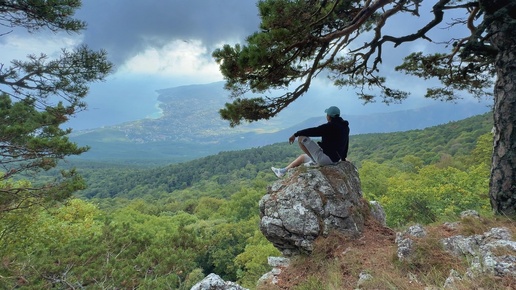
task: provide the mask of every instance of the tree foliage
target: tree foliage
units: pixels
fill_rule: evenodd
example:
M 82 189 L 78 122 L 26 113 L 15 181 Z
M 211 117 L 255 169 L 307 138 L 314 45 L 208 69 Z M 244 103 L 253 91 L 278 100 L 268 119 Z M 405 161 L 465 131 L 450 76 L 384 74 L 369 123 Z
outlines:
M 85 108 L 84 97 L 88 94 L 88 83 L 103 80 L 113 65 L 107 60 L 105 51 L 91 51 L 84 45 L 70 51 L 63 49 L 61 55 L 54 59 L 44 54 L 27 56 L 27 61 L 13 60 L 9 63 L 0 63 L 0 171 L 0 182 L 4 184 L 0 193 L 0 212 L 12 210 L 31 205 L 36 201 L 47 198 L 59 200 L 68 197 L 70 193 L 84 187 L 75 171 L 64 172 L 56 180 L 40 185 L 34 184 L 22 188 L 6 181 L 17 175 L 25 175 L 42 170 L 48 170 L 56 166 L 58 162 L 68 156 L 82 154 L 89 147 L 79 147 L 66 137 L 72 130 L 60 128 L 68 119 Z M 0 26 L 7 30 L 0 32 L 0 37 L 13 32 L 15 27 L 26 28 L 31 33 L 44 29 L 54 32 L 78 32 L 85 28 L 85 23 L 73 18 L 74 11 L 80 7 L 81 1 L 58 0 L 16 1 L 0 1 Z
M 29 32 L 33 32 L 45 28 L 55 32 L 63 30 L 68 31 L 78 31 L 85 28 L 86 24 L 82 21 L 73 18 L 74 11 L 81 7 L 81 1 L 73 0 L 4 0 L 0 6 L 0 26 L 10 28 L 21 27 L 26 28 Z
M 499 214 L 516 215 L 516 155 L 506 153 L 515 148 L 516 140 L 512 129 L 516 119 L 516 56 L 514 49 L 516 42 L 516 1 L 476 0 L 472 1 L 454 0 L 435 0 L 431 2 L 407 0 L 396 1 L 388 0 L 365 1 L 355 0 L 326 1 L 320 0 L 289 1 L 285 0 L 263 0 L 258 3 L 261 19 L 260 30 L 247 38 L 245 44 L 225 45 L 213 52 L 213 56 L 219 64 L 234 101 L 219 111 L 222 117 L 230 122 L 230 126 L 236 126 L 244 120 L 250 122 L 275 116 L 309 89 L 314 78 L 320 75 L 328 75 L 336 85 L 356 88 L 358 96 L 367 103 L 379 98 L 386 103 L 403 101 L 410 93 L 395 86 L 386 79 L 390 69 L 382 66 L 389 45 L 396 47 L 418 41 L 426 41 L 435 45 L 428 53 L 414 52 L 405 57 L 402 64 L 394 69 L 420 78 L 435 80 L 439 85 L 427 88 L 426 97 L 452 102 L 464 93 L 475 97 L 494 96 L 494 148 L 491 168 L 490 195 L 493 210 Z M 287 92 L 276 96 L 246 97 L 247 92 L 264 94 L 275 89 L 283 89 Z M 394 27 L 399 19 L 412 25 L 400 29 L 400 36 Z M 444 41 L 438 30 L 441 25 L 451 31 Z
M 391 44 L 395 47 L 422 39 L 436 44 L 428 35 L 446 20 L 445 14 L 458 9 L 462 14 L 456 13 L 448 26 L 467 26 L 463 36 L 455 36 L 446 43 L 451 48 L 451 52 L 424 55 L 420 52 L 409 55 L 397 69 L 426 79 L 436 77 L 443 83 L 442 87 L 428 89 L 426 96 L 439 99 L 450 100 L 457 98 L 457 91 L 467 91 L 476 96 L 491 94 L 484 89 L 492 87 L 494 72 L 494 59 L 497 52 L 489 42 L 487 29 L 489 24 L 512 10 L 514 3 L 500 3 L 498 14 L 486 16 L 485 7 L 490 1 L 484 3 L 443 0 L 437 1 L 431 9 L 433 16 L 427 23 L 415 22 L 414 31 L 402 36 L 394 36 L 389 34 L 389 25 L 394 18 L 402 14 L 414 18 L 419 18 L 424 3 L 417 1 L 301 1 L 265 0 L 258 3 L 261 20 L 260 30 L 247 38 L 245 45 L 226 45 L 212 52 L 226 80 L 226 86 L 236 100 L 221 110 L 222 117 L 230 121 L 231 126 L 238 125 L 242 120 L 251 121 L 273 117 L 308 90 L 313 79 L 319 74 L 328 73 L 338 86 L 356 86 L 358 96 L 368 102 L 376 98 L 368 88 L 377 87 L 382 91 L 379 95 L 386 103 L 406 99 L 408 92 L 391 87 L 380 70 L 386 47 Z M 291 90 L 279 96 L 267 96 L 255 98 L 244 98 L 246 92 L 262 93 L 279 88 Z
M 474 209 L 485 214 L 489 214 L 489 202 L 487 193 L 489 177 L 489 161 L 486 157 L 492 153 L 485 148 L 489 148 L 491 133 L 486 133 L 478 138 L 476 145 L 468 157 L 456 158 L 450 157 L 442 159 L 431 165 L 422 166 L 422 162 L 413 156 L 408 155 L 399 162 L 389 161 L 381 164 L 367 160 L 359 170 L 364 193 L 368 199 L 377 200 L 381 203 L 386 212 L 388 224 L 394 227 L 402 226 L 408 223 L 421 223 L 426 224 L 449 219 L 456 216 L 465 210 Z

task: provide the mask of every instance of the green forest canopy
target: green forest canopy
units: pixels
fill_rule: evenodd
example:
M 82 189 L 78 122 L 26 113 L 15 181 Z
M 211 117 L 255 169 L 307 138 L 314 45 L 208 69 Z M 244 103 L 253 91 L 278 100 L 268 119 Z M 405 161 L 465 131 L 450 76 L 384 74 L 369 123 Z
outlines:
M 3 246 L 0 250 L 0 256 L 4 262 L 0 268 L 0 284 L 35 289 L 96 287 L 101 288 L 188 289 L 209 273 L 216 273 L 226 280 L 234 281 L 253 290 L 259 277 L 268 271 L 267 257 L 281 255 L 260 232 L 258 202 L 265 193 L 267 186 L 277 179 L 268 167 L 287 162 L 300 152 L 296 146 L 281 143 L 252 149 L 221 153 L 189 162 L 148 169 L 76 163 L 90 188 L 77 194 L 85 199 L 71 199 L 61 205 L 50 205 L 46 208 L 30 208 L 1 215 L 0 238 Z M 386 211 L 388 224 L 392 227 L 400 227 L 409 223 L 429 223 L 454 219 L 463 210 L 474 209 L 485 215 L 490 213 L 489 202 L 486 194 L 488 186 L 491 126 L 488 114 L 426 129 L 384 134 L 354 135 L 351 141 L 350 160 L 358 165 L 365 199 L 380 201 Z M 29 180 L 11 181 L 30 184 Z

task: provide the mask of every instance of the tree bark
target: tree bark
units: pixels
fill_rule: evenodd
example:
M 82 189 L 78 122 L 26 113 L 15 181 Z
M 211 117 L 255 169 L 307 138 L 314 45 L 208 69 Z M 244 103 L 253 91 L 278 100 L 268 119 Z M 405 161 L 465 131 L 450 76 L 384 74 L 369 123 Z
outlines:
M 498 214 L 512 216 L 516 216 L 516 103 L 516 40 L 515 19 L 506 14 L 505 19 L 501 19 L 491 24 L 489 31 L 494 34 L 491 38 L 491 42 L 498 50 L 498 54 L 495 63 L 497 78 L 494 89 L 494 106 L 493 110 L 494 126 L 494 135 L 493 150 L 489 193 L 492 209 Z

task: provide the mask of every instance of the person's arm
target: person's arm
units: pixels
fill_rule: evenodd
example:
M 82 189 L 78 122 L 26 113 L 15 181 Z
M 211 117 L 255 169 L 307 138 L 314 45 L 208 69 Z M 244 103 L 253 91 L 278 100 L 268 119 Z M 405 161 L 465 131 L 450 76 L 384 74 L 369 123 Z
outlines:
M 305 129 L 298 131 L 292 136 L 296 137 L 300 136 L 313 137 L 320 137 L 325 134 L 324 133 L 326 130 L 328 126 L 328 123 L 327 123 L 319 126 Z

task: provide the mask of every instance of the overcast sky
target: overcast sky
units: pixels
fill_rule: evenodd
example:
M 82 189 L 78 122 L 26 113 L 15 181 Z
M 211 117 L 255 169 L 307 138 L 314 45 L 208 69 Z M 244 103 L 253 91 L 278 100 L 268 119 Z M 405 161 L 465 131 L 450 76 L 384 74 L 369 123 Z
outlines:
M 222 81 L 222 77 L 211 55 L 212 51 L 226 43 L 243 43 L 245 37 L 258 30 L 259 20 L 256 2 L 249 0 L 83 0 L 83 6 L 75 15 L 88 23 L 87 29 L 79 35 L 39 33 L 30 35 L 20 30 L 0 37 L 0 63 L 6 63 L 11 59 L 23 59 L 27 54 L 44 52 L 51 56 L 59 53 L 62 48 L 70 48 L 83 43 L 96 50 L 103 49 L 107 51 L 109 59 L 115 64 L 115 72 L 103 83 L 93 84 L 86 100 L 90 112 L 100 111 L 109 117 L 101 120 L 85 111 L 71 122 L 76 130 L 114 124 L 147 116 L 156 108 L 156 90 L 183 85 L 200 84 Z M 381 103 L 365 106 L 355 97 L 352 89 L 337 90 L 324 77 L 314 83 L 313 90 L 289 109 L 304 112 L 309 118 L 323 113 L 324 107 L 334 104 L 340 106 L 346 114 L 359 115 L 365 113 L 399 110 L 420 107 L 433 102 L 421 98 L 428 83 L 410 80 L 403 76 L 393 77 L 391 83 L 409 89 L 415 95 L 401 105 L 387 106 Z M 393 51 L 384 51 L 384 65 L 392 70 L 394 65 L 399 64 L 399 56 L 411 51 L 432 50 L 432 46 L 425 42 L 418 42 Z M 401 17 L 390 30 L 401 33 L 414 26 Z M 447 30 L 439 30 L 437 35 L 446 34 Z

